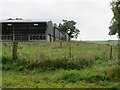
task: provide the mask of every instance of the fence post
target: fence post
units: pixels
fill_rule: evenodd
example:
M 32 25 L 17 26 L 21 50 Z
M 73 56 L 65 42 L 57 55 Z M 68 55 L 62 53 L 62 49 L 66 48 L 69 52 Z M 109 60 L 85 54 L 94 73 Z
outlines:
M 71 60 L 71 53 L 72 55 L 71 48 L 71 42 L 69 42 L 69 56 Z
M 13 45 L 12 52 L 12 59 L 15 60 L 17 59 L 17 50 L 18 42 L 13 41 Z
M 118 65 L 120 65 L 120 38 L 118 38 Z
M 112 59 L 112 45 L 110 45 L 110 59 Z
M 63 47 L 62 42 L 61 40 L 60 42 L 60 48 L 62 48 Z

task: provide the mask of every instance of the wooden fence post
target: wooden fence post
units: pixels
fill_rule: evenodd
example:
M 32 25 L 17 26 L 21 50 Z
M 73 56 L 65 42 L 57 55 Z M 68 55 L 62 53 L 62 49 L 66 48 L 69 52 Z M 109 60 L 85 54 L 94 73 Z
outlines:
M 70 60 L 72 56 L 71 47 L 71 42 L 69 42 L 69 54 Z
M 118 65 L 120 65 L 120 38 L 118 38 Z
M 110 59 L 112 59 L 112 45 L 110 45 Z
M 60 41 L 60 48 L 64 47 L 63 46 L 62 41 Z
M 18 42 L 13 41 L 13 45 L 12 52 L 12 59 L 15 60 L 17 59 L 17 50 Z

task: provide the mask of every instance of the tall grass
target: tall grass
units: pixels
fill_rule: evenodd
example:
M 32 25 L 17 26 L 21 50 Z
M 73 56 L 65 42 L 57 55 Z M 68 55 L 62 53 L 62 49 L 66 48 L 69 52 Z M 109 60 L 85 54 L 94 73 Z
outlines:
M 81 43 L 83 42 L 78 43 L 72 42 L 72 43 L 67 42 L 63 42 L 63 46 L 61 49 L 59 46 L 60 43 L 59 42 L 55 42 L 53 43 L 19 43 L 18 50 L 18 59 L 16 60 L 12 60 L 11 57 L 12 48 L 11 43 L 6 44 L 4 45 L 3 43 L 3 52 L 2 57 L 3 65 L 3 69 L 13 69 L 20 68 L 20 70 L 26 69 L 30 69 L 39 68 L 49 70 L 54 70 L 59 68 L 70 69 L 80 69 L 92 66 L 97 60 L 101 60 L 101 61 L 105 60 L 109 60 L 109 47 L 105 45 L 100 45 L 89 43 Z M 114 46 L 113 51 L 113 57 L 116 58 L 116 50 L 117 50 Z M 69 45 L 71 44 L 71 53 L 72 57 L 69 56 Z
M 77 70 L 84 68 L 89 67 L 93 65 L 95 61 L 91 59 L 86 60 L 85 58 L 80 59 L 76 58 L 68 59 L 70 58 L 62 58 L 53 60 L 53 59 L 36 60 L 30 61 L 26 59 L 20 59 L 22 60 L 16 59 L 18 60 L 13 60 L 9 58 L 5 57 L 3 57 L 3 63 L 2 61 L 3 65 L 3 70 L 15 70 L 13 69 L 17 70 L 22 71 L 25 69 L 30 70 L 37 68 L 45 70 L 53 70 L 62 68 L 65 69 L 79 69 Z
M 17 60 L 13 60 L 11 55 L 12 49 L 12 45 L 11 43 L 3 44 L 2 53 L 2 68 L 5 76 L 3 78 L 3 82 L 6 88 L 7 87 L 6 85 L 10 86 L 19 87 L 42 87 L 41 85 L 43 85 L 43 87 L 53 87 L 58 84 L 57 88 L 58 87 L 69 87 L 74 84 L 74 87 L 109 87 L 116 88 L 120 87 L 116 84 L 119 84 L 120 79 L 119 74 L 120 69 L 118 65 L 117 55 L 118 55 L 117 49 L 117 45 L 113 45 L 113 57 L 110 61 L 109 57 L 110 53 L 110 48 L 108 45 L 102 44 L 98 44 L 82 42 L 70 42 L 72 43 L 67 42 L 63 42 L 63 47 L 60 47 L 60 43 L 58 42 L 50 43 L 44 42 L 42 43 L 19 43 L 18 46 L 18 58 Z M 69 46 L 71 43 L 71 56 L 70 58 L 69 51 Z M 21 74 L 17 76 L 12 74 L 12 72 L 18 73 Z M 37 75 L 32 78 L 32 82 L 30 79 L 32 75 Z M 14 77 L 15 77 L 15 79 L 13 83 L 12 80 Z M 26 82 L 24 83 L 19 83 L 21 82 Z M 23 79 L 21 81 L 20 77 L 21 78 Z M 9 83 L 11 82 L 12 84 Z

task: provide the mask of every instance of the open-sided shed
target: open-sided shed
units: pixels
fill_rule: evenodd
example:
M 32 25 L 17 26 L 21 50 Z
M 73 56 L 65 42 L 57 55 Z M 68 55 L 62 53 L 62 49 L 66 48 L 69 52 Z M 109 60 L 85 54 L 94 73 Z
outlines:
M 31 20 L 21 20 L 23 19 L 19 20 L 14 19 L 10 20 L 1 20 L 0 22 L 0 26 L 1 24 L 2 28 L 0 28 L 2 32 L 0 36 L 3 42 L 4 41 L 12 41 L 23 42 L 38 41 L 52 41 L 57 39 L 61 40 L 60 39 L 65 37 L 59 30 L 55 29 L 52 23 L 52 21 L 43 21 L 33 20 L 35 21 Z

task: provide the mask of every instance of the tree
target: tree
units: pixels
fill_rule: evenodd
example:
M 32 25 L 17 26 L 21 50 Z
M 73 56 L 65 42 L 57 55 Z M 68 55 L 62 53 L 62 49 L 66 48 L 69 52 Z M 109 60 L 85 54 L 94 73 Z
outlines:
M 117 1 L 112 1 L 111 6 L 112 6 L 112 10 L 114 15 L 111 21 L 111 26 L 109 28 L 110 30 L 109 35 L 113 35 L 118 34 L 118 38 L 120 39 L 120 0 L 115 0 Z
M 66 20 L 62 20 L 63 22 L 63 24 L 59 23 L 58 30 L 62 31 L 67 33 L 69 37 L 69 42 L 70 40 L 70 39 L 75 37 L 76 38 L 77 38 L 80 31 L 77 29 L 75 25 L 76 25 L 76 21 L 75 23 L 72 19 L 71 21 Z
M 109 35 L 113 35 L 118 34 L 118 65 L 120 65 L 120 52 L 119 54 L 120 50 L 120 0 L 118 0 L 114 1 L 116 0 L 112 1 L 111 6 L 112 6 L 112 10 L 114 15 L 111 22 L 111 26 L 109 28 L 110 30 Z

